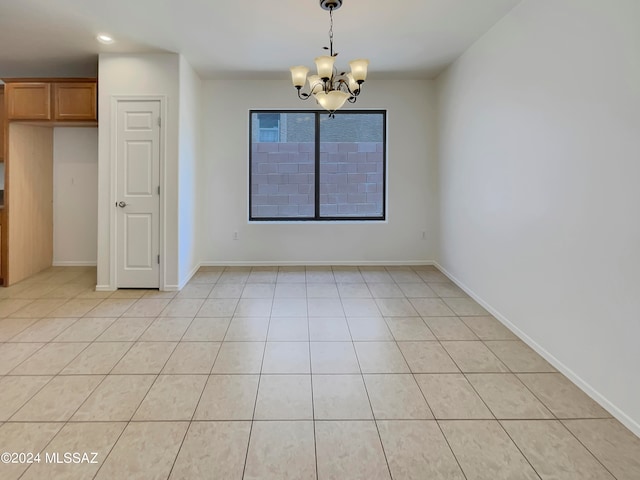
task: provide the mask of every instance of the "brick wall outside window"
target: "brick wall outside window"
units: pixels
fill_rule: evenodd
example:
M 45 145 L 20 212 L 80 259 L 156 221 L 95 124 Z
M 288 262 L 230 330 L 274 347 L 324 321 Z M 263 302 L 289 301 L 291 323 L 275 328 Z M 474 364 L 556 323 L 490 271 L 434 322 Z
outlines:
M 305 142 L 290 142 L 284 143 L 267 142 L 252 144 L 252 217 L 314 217 L 315 189 L 314 143 Z M 383 211 L 383 142 L 322 142 L 320 146 L 320 215 L 340 217 L 374 215 L 381 215 Z

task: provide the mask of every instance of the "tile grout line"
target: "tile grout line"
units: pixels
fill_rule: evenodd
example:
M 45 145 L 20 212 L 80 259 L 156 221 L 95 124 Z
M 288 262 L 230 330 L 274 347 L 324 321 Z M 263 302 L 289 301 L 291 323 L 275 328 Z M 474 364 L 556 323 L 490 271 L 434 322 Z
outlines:
M 118 437 L 105 457 L 104 460 L 97 471 L 94 477 L 95 478 L 97 477 L 100 471 L 104 466 L 113 450 L 116 446 L 133 421 L 135 415 L 153 387 L 155 383 L 160 375 L 158 372 L 153 380 L 149 385 L 146 392 L 131 415 L 120 435 Z M 134 342 L 126 353 L 121 358 L 111 369 L 110 374 L 125 357 L 136 344 L 140 343 L 140 339 L 144 334 L 151 326 L 155 320 L 151 322 L 144 330 L 138 337 L 138 339 Z M 176 344 L 171 352 L 167 357 L 167 358 L 159 372 L 163 371 L 162 370 L 177 347 L 177 341 Z M 145 374 L 139 375 L 152 375 L 154 374 Z M 123 318 L 121 316 L 117 318 Z M 86 402 L 86 398 L 84 403 Z M 186 430 L 185 433 L 186 436 Z M 79 410 L 80 406 L 78 409 Z M 77 414 L 77 409 L 76 412 Z
M 407 417 L 405 418 L 382 418 L 381 421 L 425 421 L 429 422 L 437 420 L 446 422 L 450 421 L 461 422 L 514 422 L 521 421 L 542 423 L 556 421 L 552 419 L 529 418 L 507 419 L 475 418 L 477 419 L 461 418 L 440 418 L 430 419 L 424 418 L 418 419 Z M 127 422 L 127 420 L 82 420 L 54 421 L 45 421 L 45 423 L 65 424 L 63 423 L 76 424 L 101 423 L 120 423 Z M 358 422 L 369 422 L 373 419 L 357 418 L 348 418 L 320 418 L 315 420 L 319 422 L 351 421 Z M 190 420 L 160 419 L 154 419 L 144 420 L 140 419 L 138 420 L 132 420 L 132 423 L 164 423 L 187 422 Z M 284 419 L 277 418 L 273 419 L 257 419 L 256 422 L 280 422 L 284 421 L 301 422 L 309 422 L 310 418 L 296 418 Z M 248 422 L 251 420 L 241 419 L 194 419 L 193 422 Z M 5 424 L 38 424 L 44 422 L 39 420 L 22 420 L 20 421 L 5 421 L 0 423 Z M 565 421 L 581 421 L 585 422 L 596 421 L 607 421 L 615 419 L 598 418 L 600 419 L 588 418 L 572 418 Z M 189 374 L 186 376 L 205 376 L 201 374 Z M 356 374 L 350 374 L 352 377 Z
M 40 453 L 46 450 L 46 449 L 58 436 L 70 422 L 72 418 L 87 400 L 99 387 L 106 379 L 109 374 L 105 374 L 99 383 L 91 390 L 87 396 L 67 419 L 60 423 L 64 423 L 61 427 L 42 449 Z M 55 378 L 59 376 L 65 376 L 60 374 L 65 368 L 92 344 L 94 343 L 95 339 L 93 341 L 88 343 L 86 347 L 60 370 L 58 374 L 54 375 L 47 385 Z M 120 437 L 126 429 L 128 422 L 127 423 L 120 433 L 120 434 L 109 450 L 102 463 L 96 472 L 95 476 L 105 463 L 108 456 Z M 82 317 L 79 317 L 76 321 L 72 323 L 57 336 L 59 336 L 72 326 L 79 322 Z M 21 475 L 20 477 L 24 476 L 31 467 L 30 465 Z M 27 404 L 25 403 L 22 407 L 15 412 L 14 415 Z M 110 423 L 119 423 L 117 422 L 107 422 Z M 102 332 L 95 337 L 97 338 Z M 93 376 L 95 375 L 91 374 L 89 375 Z M 53 343 L 52 341 L 48 343 Z M 132 344 L 130 348 L 134 345 Z
M 25 402 L 16 410 L 14 412 L 11 416 L 7 422 L 9 422 L 11 418 L 17 414 L 23 408 L 41 391 L 55 379 L 60 376 L 64 376 L 66 375 L 61 375 L 60 373 L 83 352 L 92 344 L 88 342 L 84 349 L 80 352 L 64 366 L 62 367 L 58 373 L 52 375 L 52 378 L 41 387 L 34 395 L 30 397 L 28 401 Z M 90 391 L 87 397 L 87 398 L 91 395 L 106 378 L 106 374 L 101 381 Z M 77 410 L 77 408 L 65 422 L 65 424 L 61 429 L 65 426 L 69 419 L 74 415 Z M 47 345 L 46 343 L 45 345 L 39 349 L 35 352 L 34 351 L 34 355 Z M 86 401 L 86 397 L 85 399 L 81 404 L 81 405 Z M 18 367 L 19 365 L 15 367 L 14 368 L 14 369 Z M 40 376 L 38 375 L 31 375 L 34 376 Z M 47 376 L 49 375 L 45 375 L 43 376 Z M 26 358 L 25 361 L 27 360 Z
M 140 407 L 144 401 L 144 400 L 160 375 L 162 371 L 175 351 L 180 342 L 179 340 L 176 345 L 172 351 L 167 358 L 163 366 L 160 370 L 153 382 L 151 382 L 149 387 L 147 391 L 141 400 L 138 404 L 127 424 L 114 444 L 105 458 L 105 460 L 96 473 L 96 477 L 99 471 L 105 463 L 108 456 L 111 452 L 119 440 L 126 429 L 131 423 L 133 418 Z M 170 470 L 168 475 L 170 475 L 174 467 L 183 444 L 192 422 L 189 422 L 186 429 L 179 447 L 177 451 Z M 144 334 L 158 318 L 172 318 L 170 317 L 164 317 L 156 316 L 154 320 L 150 322 L 148 326 L 144 330 L 138 337 L 138 340 L 134 344 L 139 342 L 139 340 Z M 184 336 L 193 322 L 194 322 L 197 315 L 197 311 L 189 325 L 182 334 L 181 339 L 185 337 Z M 192 415 L 192 420 L 198 405 L 197 404 Z M 200 398 L 201 398 L 203 392 L 207 382 L 205 382 Z M 148 423 L 157 423 L 157 421 L 148 421 Z M 202 304 L 198 310 L 198 313 L 201 307 L 202 309 Z M 175 295 L 169 302 L 174 298 L 175 298 Z M 167 422 L 173 422 L 172 420 Z M 137 423 L 143 423 L 142 421 Z M 216 357 L 219 352 L 219 349 Z M 123 357 L 122 356 L 121 361 Z M 215 364 L 215 358 L 214 361 Z M 213 369 L 213 363 L 212 366 Z
M 434 417 L 434 420 L 451 453 L 457 464 L 460 472 L 461 472 L 464 478 L 468 480 L 468 477 L 461 465 L 460 461 L 454 451 L 451 445 L 449 440 L 446 435 L 439 420 Z
M 185 430 L 168 473 L 167 478 L 170 478 L 174 469 L 187 436 L 189 432 L 198 407 L 209 379 L 209 374 L 204 383 L 197 402 L 195 403 L 193 412 Z M 189 329 L 197 317 L 197 315 L 204 305 L 204 301 L 203 301 L 189 324 L 184 331 L 171 354 L 169 355 L 156 380 L 157 380 L 176 350 Z M 214 360 L 211 366 L 210 373 L 219 353 L 220 347 L 218 347 Z M 145 395 L 144 399 L 148 394 L 153 385 L 153 383 Z M 139 409 L 142 402 L 138 405 L 138 409 Z
M 497 420 L 498 425 L 499 425 L 502 430 L 507 436 L 513 445 L 515 446 L 522 456 L 530 466 L 535 474 L 542 480 L 542 476 L 540 474 L 536 469 L 529 459 L 522 450 L 521 448 L 515 441 L 504 427 L 501 421 Z
M 557 419 L 561 426 L 568 431 L 585 449 L 613 478 L 615 479 L 619 478 L 600 460 L 600 458 L 593 453 L 580 439 L 572 430 L 567 427 L 562 419 Z M 564 419 L 567 420 L 611 420 L 609 419 L 594 419 L 589 418 L 585 419 Z
M 311 397 L 312 419 L 313 432 L 314 452 L 315 474 L 315 478 L 319 479 L 318 466 L 317 437 L 316 424 L 315 409 L 314 400 L 313 377 L 313 368 L 312 363 L 310 321 L 308 313 L 309 313 L 308 304 L 308 296 L 307 299 L 307 317 L 306 315 L 307 323 L 308 349 L 309 355 L 309 374 L 311 390 Z
M 269 326 L 270 328 L 271 315 L 269 315 L 269 319 L 267 327 L 267 331 L 265 337 L 265 342 L 264 342 L 260 369 L 258 373 L 258 383 L 256 387 L 256 394 L 255 398 L 247 443 L 244 463 L 242 473 L 242 477 L 244 480 L 248 460 L 248 456 L 251 443 L 252 436 L 255 419 L 255 414 L 257 406 L 258 398 L 260 391 L 260 386 L 262 375 L 262 370 L 264 362 L 266 351 L 266 339 L 268 336 Z M 273 310 L 273 300 L 272 305 L 271 310 Z M 233 321 L 233 315 L 231 321 Z M 274 294 L 275 296 L 275 289 Z M 239 304 L 239 298 L 238 301 Z M 237 303 L 236 306 L 237 309 Z
M 483 403 L 488 410 L 494 417 L 495 421 L 497 422 L 501 429 L 507 436 L 511 442 L 516 448 L 532 469 L 539 479 L 542 479 L 541 475 L 540 475 L 531 462 L 529 458 L 528 458 L 506 430 L 499 419 L 498 419 L 493 411 L 489 406 L 473 384 L 467 377 L 467 373 L 472 373 L 470 372 L 461 372 L 467 382 L 471 387 L 478 397 Z M 502 372 L 508 374 L 513 374 L 509 369 L 509 372 Z
M 396 340 L 396 345 L 409 369 L 412 377 L 418 388 L 433 417 L 433 419 L 446 443 L 449 450 L 457 465 L 460 472 L 465 479 L 469 479 L 468 478 L 462 467 L 459 460 L 455 454 L 452 447 L 441 426 L 419 383 L 416 378 L 416 374 L 410 366 L 402 349 L 397 345 L 398 341 Z M 420 316 L 421 321 L 422 321 L 444 351 L 449 356 L 448 352 L 441 346 L 437 336 L 435 334 L 429 327 L 422 317 Z M 458 368 L 457 364 L 453 362 Z
M 2 322 L 10 320 L 20 320 L 18 321 L 27 320 L 32 320 L 32 322 L 28 324 L 24 325 L 22 329 L 14 333 L 5 339 L 0 342 L 0 344 L 10 343 L 12 339 L 20 334 L 40 320 L 42 318 L 23 319 L 15 317 L 9 317 L 11 316 L 0 319 L 0 327 Z
M 463 376 L 465 380 L 471 387 L 481 401 L 486 407 L 488 412 L 492 415 L 494 420 L 496 420 L 495 416 L 493 412 L 488 406 L 484 400 L 477 392 L 473 386 L 468 380 L 465 374 L 453 357 L 448 351 L 442 344 L 438 338 L 438 343 L 442 349 L 447 355 L 459 371 L 459 374 Z M 436 422 L 456 461 L 465 478 L 467 478 L 467 476 L 463 469 L 459 459 L 454 450 L 451 446 L 450 442 L 445 433 L 440 422 L 440 419 L 435 418 Z
M 126 424 L 120 433 L 109 449 L 103 460 L 92 478 L 96 478 L 103 467 L 106 463 L 107 460 L 117 444 L 123 436 L 125 432 L 129 426 L 132 420 L 128 420 L 130 421 L 122 422 Z M 112 423 L 117 423 L 116 421 Z
M 86 350 L 88 349 L 90 345 L 94 344 L 96 341 L 95 339 L 88 343 L 87 347 L 80 352 L 56 374 L 51 375 L 51 379 L 47 382 L 33 395 L 16 410 L 13 412 L 12 416 L 18 412 L 43 389 L 52 381 L 58 376 L 95 375 L 103 375 L 101 374 L 86 373 L 81 373 L 70 375 L 66 375 L 62 374 L 65 368 L 66 368 Z M 107 376 L 111 374 L 111 372 L 119 362 L 118 360 L 108 373 L 104 374 L 105 376 L 93 390 L 89 394 L 87 397 L 74 412 L 69 419 L 70 420 L 73 416 L 81 407 L 96 389 L 103 383 Z M 131 342 L 129 349 L 124 353 L 120 360 L 124 357 L 133 346 L 135 342 Z M 63 330 L 59 335 L 63 333 L 69 328 L 77 323 L 77 321 L 68 326 L 67 329 Z M 48 375 L 37 375 L 34 374 L 30 375 L 20 375 L 23 376 L 50 376 Z M 98 338 L 104 331 L 99 334 L 95 337 Z M 34 354 L 38 352 L 41 349 L 38 349 Z M 110 327 L 106 327 L 105 331 L 109 328 Z M 48 344 L 44 344 L 42 348 Z M 82 316 L 77 320 L 79 321 Z M 48 343 L 54 343 L 53 341 Z M 29 358 L 34 355 L 32 354 L 28 359 Z M 4 376 L 10 376 L 9 374 Z M 85 343 L 83 342 L 77 342 L 80 343 Z M 17 365 L 15 368 L 20 365 Z
M 413 370 L 409 367 L 413 377 L 422 395 L 434 418 L 435 424 L 437 425 L 440 432 L 446 443 L 448 448 L 458 467 L 460 472 L 465 479 L 469 479 L 464 470 L 447 437 L 440 423 L 428 401 L 420 385 L 415 377 Z M 422 321 L 433 335 L 441 349 L 446 353 L 457 368 L 461 371 L 459 367 L 447 351 L 441 344 L 438 336 L 431 330 L 426 322 L 421 316 Z M 403 351 L 398 347 L 406 362 Z
M 521 380 L 517 373 L 512 373 L 525 388 L 550 412 L 553 417 L 552 419 L 539 419 L 542 421 L 553 421 L 557 422 L 577 440 L 585 449 L 612 477 L 617 478 L 604 464 L 577 436 L 565 425 L 563 420 L 591 420 L 589 419 L 599 420 L 599 418 L 587 418 L 583 419 L 571 418 L 559 418 L 554 411 L 544 402 L 535 393 L 525 382 Z M 507 420 L 517 421 L 523 419 L 504 419 L 499 421 L 502 427 L 502 421 Z M 525 374 L 531 372 L 520 372 Z M 550 374 L 555 375 L 552 371 Z M 512 439 L 514 443 L 516 442 Z
M 344 312 L 344 305 L 341 298 L 340 300 L 345 316 L 345 322 L 349 331 L 349 333 L 352 338 L 352 346 L 360 372 L 360 376 L 371 411 L 373 424 L 375 425 L 379 443 L 381 448 L 389 476 L 390 479 L 393 478 L 388 458 L 384 446 L 373 407 L 364 376 L 357 351 L 355 347 L 355 343 L 353 340 L 353 335 L 351 332 L 351 327 L 346 319 L 346 312 Z M 366 282 L 365 284 L 371 295 L 371 292 L 368 284 Z

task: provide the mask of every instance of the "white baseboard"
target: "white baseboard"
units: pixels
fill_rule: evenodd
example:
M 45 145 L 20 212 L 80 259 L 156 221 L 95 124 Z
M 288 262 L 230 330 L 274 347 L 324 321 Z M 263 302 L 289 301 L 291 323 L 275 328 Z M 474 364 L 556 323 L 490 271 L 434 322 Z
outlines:
M 197 272 L 202 265 L 201 263 L 197 263 L 192 269 L 186 276 L 186 277 L 181 280 L 179 284 L 176 285 L 172 284 L 171 285 L 165 284 L 163 290 L 164 291 L 179 291 L 183 289 L 190 280 Z
M 200 263 L 196 263 L 196 264 L 192 269 L 187 275 L 186 277 L 181 280 L 179 286 L 178 284 L 178 289 L 180 290 L 186 286 L 186 285 L 190 280 L 197 272 L 202 264 Z
M 95 290 L 97 292 L 110 292 L 118 290 L 115 288 L 110 285 L 96 285 Z
M 485 301 L 470 288 L 439 264 L 435 261 L 434 265 L 454 283 L 490 313 L 529 346 L 569 379 L 595 401 L 633 432 L 635 435 L 640 436 L 640 424 L 630 417 L 602 394 L 579 376 L 570 368 L 564 364 L 509 320 L 496 309 Z
M 192 270 L 188 274 L 185 279 L 183 279 L 179 285 L 169 284 L 165 284 L 162 291 L 180 291 L 197 272 L 201 265 L 202 264 L 196 264 Z M 95 289 L 97 291 L 108 292 L 118 290 L 109 285 L 97 285 Z
M 52 266 L 96 266 L 98 262 L 94 261 L 58 261 L 54 260 L 52 263 Z
M 238 261 L 213 260 L 200 262 L 200 266 L 415 266 L 436 265 L 433 261 L 418 260 L 412 261 L 347 261 L 343 260 L 331 261 L 291 261 L 287 260 L 281 261 Z

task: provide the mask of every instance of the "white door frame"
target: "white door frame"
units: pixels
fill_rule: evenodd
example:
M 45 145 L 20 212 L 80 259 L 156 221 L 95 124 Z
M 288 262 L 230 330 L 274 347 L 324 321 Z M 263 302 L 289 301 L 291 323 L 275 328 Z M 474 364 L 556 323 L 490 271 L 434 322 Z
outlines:
M 117 151 L 118 139 L 117 130 L 118 104 L 121 102 L 160 101 L 160 116 L 161 120 L 159 154 L 160 171 L 159 220 L 159 250 L 160 254 L 159 277 L 159 290 L 164 291 L 166 283 L 165 275 L 166 256 L 165 246 L 166 230 L 166 213 L 165 202 L 166 180 L 166 164 L 165 160 L 166 152 L 166 143 L 165 126 L 167 115 L 166 104 L 167 106 L 166 95 L 111 95 L 110 108 L 111 133 L 110 137 L 110 202 L 110 213 L 109 217 L 110 227 L 109 249 L 110 255 L 109 267 L 112 290 L 116 290 L 118 285 L 117 272 L 117 223 L 116 219 L 117 209 L 115 205 L 117 198 Z

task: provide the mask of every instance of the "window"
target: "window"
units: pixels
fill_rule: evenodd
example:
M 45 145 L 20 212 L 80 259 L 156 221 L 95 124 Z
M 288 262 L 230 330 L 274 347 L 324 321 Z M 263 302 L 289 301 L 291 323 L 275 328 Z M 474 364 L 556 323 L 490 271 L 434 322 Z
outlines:
M 257 115 L 258 123 L 258 142 L 279 142 L 280 136 L 280 114 L 274 113 L 263 113 Z
M 250 166 L 249 219 L 258 221 L 315 220 L 385 220 L 386 138 L 386 111 L 355 111 L 336 112 L 335 119 L 320 111 L 251 111 L 250 116 L 251 145 L 250 150 Z M 277 129 L 277 133 L 268 133 L 271 129 Z

